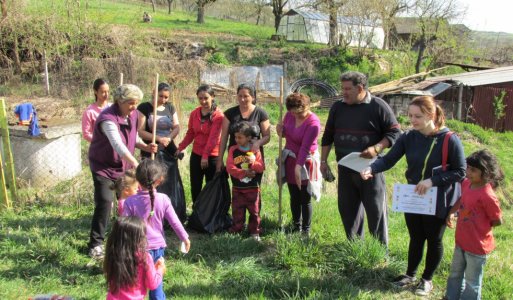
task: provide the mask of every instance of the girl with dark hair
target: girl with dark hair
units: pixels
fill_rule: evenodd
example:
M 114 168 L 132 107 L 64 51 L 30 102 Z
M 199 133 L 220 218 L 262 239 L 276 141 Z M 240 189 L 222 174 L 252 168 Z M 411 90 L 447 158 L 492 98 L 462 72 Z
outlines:
M 447 220 L 447 226 L 453 229 L 455 216 L 457 212 L 457 219 L 455 239 L 455 246 L 451 269 L 447 284 L 445 299 L 451 300 L 468 299 L 481 299 L 481 292 L 484 267 L 488 257 L 495 247 L 495 243 L 492 228 L 502 224 L 502 214 L 499 201 L 494 191 L 504 179 L 504 175 L 494 155 L 487 150 L 479 150 L 466 158 L 467 166 L 466 178 L 462 183 L 462 195 L 450 211 Z
M 166 268 L 163 260 L 159 260 L 155 265 L 150 254 L 146 252 L 146 227 L 142 219 L 138 217 L 123 217 L 117 219 L 113 226 L 112 231 L 107 241 L 106 252 L 103 267 L 108 287 L 107 300 L 112 299 L 144 299 L 148 289 L 155 289 L 162 281 Z
M 465 161 L 462 143 L 456 135 L 451 133 L 445 125 L 445 118 L 442 108 L 436 104 L 432 96 L 421 96 L 413 99 L 408 108 L 408 116 L 413 129 L 402 134 L 387 154 L 362 171 L 361 175 L 364 180 L 371 178 L 374 174 L 385 171 L 393 167 L 402 157 L 406 155 L 407 169 L 405 174 L 408 184 L 416 185 L 415 190 L 418 194 L 425 194 L 427 190 L 434 186 L 438 187 L 435 215 L 427 215 L 412 213 L 405 213 L 405 219 L 410 239 L 408 253 L 408 264 L 406 273 L 394 279 L 394 284 L 400 287 L 405 287 L 416 283 L 415 295 L 424 296 L 428 295 L 433 289 L 432 278 L 443 257 L 443 236 L 446 226 L 446 218 L 452 205 L 454 189 L 448 188 L 456 182 L 460 182 L 465 176 Z M 425 268 L 421 278 L 417 283 L 416 277 L 417 269 L 422 260 L 425 242 L 427 241 L 427 248 Z M 447 146 L 446 169 L 441 168 L 443 160 L 443 144 Z M 447 134 L 448 140 L 444 143 Z
M 170 85 L 166 83 L 159 83 L 157 90 L 158 94 L 157 107 L 157 116 L 156 141 L 159 146 L 159 150 L 156 156 L 157 160 L 161 161 L 167 168 L 166 182 L 159 186 L 158 191 L 166 194 L 172 200 L 172 204 L 181 221 L 186 221 L 186 210 L 184 190 L 178 167 L 177 158 L 175 157 L 176 147 L 173 139 L 180 133 L 180 127 L 177 113 L 173 104 L 169 102 L 172 89 Z M 144 141 L 152 141 L 152 134 L 154 115 L 153 101 L 149 101 L 140 104 L 137 109 L 140 111 L 138 132 Z M 149 152 L 141 151 L 142 157 L 148 158 L 152 154 Z
M 260 150 L 263 156 L 263 145 L 267 144 L 270 140 L 270 124 L 268 115 L 266 111 L 256 105 L 256 92 L 254 87 L 247 84 L 240 84 L 237 89 L 237 100 L 239 105 L 228 109 L 224 113 L 224 117 L 222 127 L 219 157 L 216 164 L 216 170 L 220 171 L 223 165 L 223 157 L 224 153 L 227 148 L 227 142 L 229 139 L 228 148 L 235 145 L 235 128 L 238 123 L 244 121 L 249 123 L 253 131 L 251 142 L 251 147 L 253 151 Z
M 164 251 L 167 245 L 165 240 L 163 224 L 165 219 L 173 229 L 179 238 L 185 245 L 186 253 L 190 248 L 190 242 L 187 233 L 175 212 L 168 196 L 162 193 L 157 192 L 156 188 L 164 179 L 165 173 L 165 169 L 158 161 L 149 159 L 144 159 L 139 165 L 136 170 L 136 178 L 140 185 L 141 189 L 137 194 L 126 199 L 123 212 L 123 216 L 137 216 L 146 221 L 146 233 L 148 244 L 147 248 L 155 263 L 160 258 L 164 256 Z M 150 291 L 149 295 L 151 299 L 165 299 L 162 283 L 157 288 Z
M 105 80 L 101 78 L 99 78 L 94 81 L 93 86 L 95 97 L 95 102 L 89 105 L 83 113 L 82 116 L 82 131 L 83 137 L 86 141 L 91 142 L 94 128 L 94 124 L 97 118 L 101 111 L 112 104 L 108 102 L 109 96 L 109 86 Z
M 189 144 L 193 142 L 193 147 L 190 159 L 190 177 L 192 201 L 194 203 L 202 188 L 204 177 L 207 184 L 213 178 L 216 170 L 216 164 L 219 154 L 219 146 L 220 142 L 221 128 L 224 116 L 222 112 L 217 106 L 215 102 L 215 91 L 208 85 L 200 85 L 197 90 L 196 93 L 200 106 L 191 112 L 189 119 L 188 128 L 187 132 L 179 146 L 176 152 L 176 156 L 180 155 Z

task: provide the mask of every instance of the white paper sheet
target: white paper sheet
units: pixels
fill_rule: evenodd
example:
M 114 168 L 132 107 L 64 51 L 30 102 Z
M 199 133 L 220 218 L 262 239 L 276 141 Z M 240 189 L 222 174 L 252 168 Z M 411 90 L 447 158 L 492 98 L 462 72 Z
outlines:
M 437 187 L 433 187 L 428 190 L 425 195 L 418 195 L 414 190 L 416 185 L 404 184 L 394 184 L 393 190 L 392 209 L 393 211 L 430 215 L 435 215 L 436 211 L 436 203 Z
M 338 163 L 339 164 L 347 167 L 358 172 L 360 172 L 373 163 L 376 159 L 377 158 L 369 159 L 368 159 L 360 157 L 361 152 L 352 152 L 341 159 Z

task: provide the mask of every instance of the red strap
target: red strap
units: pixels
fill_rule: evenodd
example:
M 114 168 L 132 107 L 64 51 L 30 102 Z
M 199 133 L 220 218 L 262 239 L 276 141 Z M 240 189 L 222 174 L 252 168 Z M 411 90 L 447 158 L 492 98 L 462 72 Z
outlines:
M 448 131 L 444 137 L 444 139 L 442 147 L 442 171 L 446 171 L 447 167 L 448 152 L 448 148 L 449 140 L 453 133 L 454 132 Z

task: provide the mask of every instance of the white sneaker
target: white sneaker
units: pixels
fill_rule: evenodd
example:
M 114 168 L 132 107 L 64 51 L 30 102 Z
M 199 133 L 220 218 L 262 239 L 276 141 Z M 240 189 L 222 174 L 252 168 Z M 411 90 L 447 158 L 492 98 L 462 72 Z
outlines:
M 258 235 L 260 234 L 252 234 L 251 236 L 255 241 L 260 242 L 261 240 L 260 236 Z
M 99 245 L 92 248 L 89 251 L 89 256 L 94 259 L 100 260 L 104 258 L 104 250 L 103 245 Z

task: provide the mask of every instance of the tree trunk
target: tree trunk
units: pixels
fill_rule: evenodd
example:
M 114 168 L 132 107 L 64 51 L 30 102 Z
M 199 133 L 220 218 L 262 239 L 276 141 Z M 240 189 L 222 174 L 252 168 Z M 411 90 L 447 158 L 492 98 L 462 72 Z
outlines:
M 15 69 L 15 73 L 20 74 L 21 72 L 21 63 L 19 55 L 18 35 L 18 34 L 15 33 L 14 36 L 13 55 L 15 57 L 13 57 Z
M 173 0 L 169 0 L 167 1 L 168 3 L 168 14 L 171 14 L 171 9 Z
M 337 18 L 337 10 L 335 6 L 334 0 L 330 0 L 329 3 L 329 44 L 330 46 L 334 46 L 338 45 L 338 32 L 337 27 L 338 29 Z
M 151 0 L 152 5 L 153 13 L 155 13 L 155 0 Z
M 426 47 L 426 42 L 425 40 L 426 38 L 424 34 L 420 37 L 419 44 L 419 46 L 417 60 L 416 59 L 415 69 L 416 73 L 420 73 L 420 68 L 422 64 L 424 52 Z
M 203 1 L 199 1 L 198 4 L 198 10 L 197 19 L 197 23 L 202 24 L 204 24 L 204 19 L 205 3 Z
M 275 20 L 274 24 L 275 22 L 274 28 L 275 26 L 275 31 L 277 34 L 279 26 L 281 19 L 282 16 L 280 15 L 275 15 Z
M 5 19 L 7 16 L 7 5 L 6 1 L 8 0 L 0 0 L 1 11 L 2 15 L 2 19 Z
M 257 11 L 257 16 L 256 25 L 259 25 L 260 20 L 262 11 L 262 7 L 259 7 Z

